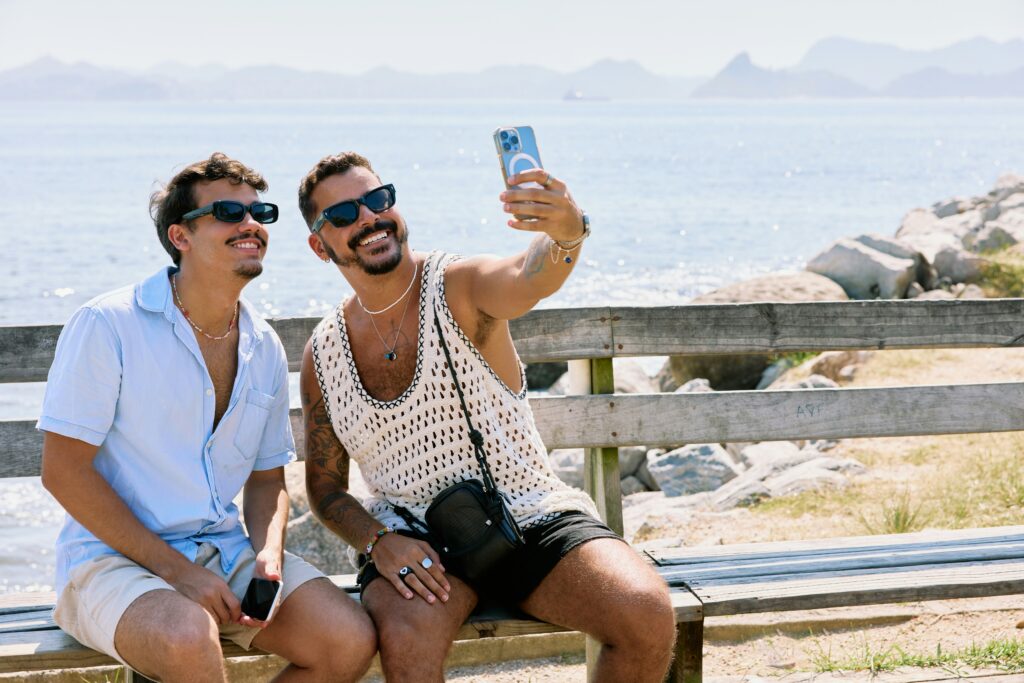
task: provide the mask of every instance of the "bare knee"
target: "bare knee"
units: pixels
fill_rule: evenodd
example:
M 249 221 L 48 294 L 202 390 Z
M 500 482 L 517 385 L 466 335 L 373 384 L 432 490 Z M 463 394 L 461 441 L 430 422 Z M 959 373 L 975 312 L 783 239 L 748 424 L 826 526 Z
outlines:
M 675 617 L 667 587 L 662 583 L 651 582 L 650 584 L 637 586 L 627 594 L 623 596 L 622 607 L 616 620 L 616 629 L 608 644 L 626 649 L 648 652 L 671 652 L 675 639 Z
M 217 625 L 207 612 L 197 604 L 177 611 L 173 621 L 169 618 L 166 632 L 161 633 L 158 646 L 171 661 L 201 661 L 213 656 L 220 658 L 221 652 Z
M 377 632 L 369 616 L 360 610 L 357 617 L 343 629 L 339 629 L 330 635 L 330 639 L 323 648 L 324 660 L 321 665 L 328 674 L 328 680 L 356 680 L 361 678 L 369 668 L 378 648 Z

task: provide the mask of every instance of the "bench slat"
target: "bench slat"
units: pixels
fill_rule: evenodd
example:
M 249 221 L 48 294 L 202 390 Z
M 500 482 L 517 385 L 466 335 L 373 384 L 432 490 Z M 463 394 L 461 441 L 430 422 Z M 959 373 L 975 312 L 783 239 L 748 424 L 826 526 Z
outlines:
M 848 569 L 874 569 L 999 560 L 1024 560 L 1024 541 L 1014 543 L 971 545 L 955 545 L 939 549 L 919 548 L 899 551 L 855 552 L 826 556 L 795 556 L 764 560 L 737 560 L 692 566 L 678 565 L 675 572 L 663 572 L 662 576 L 671 583 L 692 583 L 707 579 L 717 581 L 728 579 L 807 574 Z
M 1018 323 L 1024 316 L 1024 300 L 1017 299 L 939 301 L 868 301 L 720 304 L 661 307 L 605 307 L 537 310 L 509 323 L 520 356 L 525 362 L 658 355 L 765 353 L 809 350 L 995 347 L 1022 345 Z M 0 382 L 45 381 L 62 325 L 0 325 Z M 304 346 L 318 318 L 293 318 L 269 319 L 282 340 L 293 372 L 298 370 Z
M 751 579 L 702 580 L 693 582 L 690 588 L 703 603 L 706 616 L 714 616 L 775 611 L 787 611 L 870 604 L 1009 595 L 1024 592 L 1024 562 L 1018 560 L 948 564 L 916 567 L 891 568 L 883 570 L 848 570 L 789 576 L 768 576 Z
M 883 551 L 897 552 L 922 548 L 940 548 L 952 546 L 967 546 L 1024 541 L 1024 526 L 1004 526 L 950 531 L 943 530 L 887 535 L 872 535 L 804 540 L 744 543 L 705 547 L 676 548 L 644 551 L 658 566 L 683 565 L 689 566 L 727 561 L 761 560 L 792 557 L 835 556 L 849 553 Z
M 744 391 L 691 394 L 660 394 L 539 397 L 530 400 L 541 436 L 548 448 L 588 447 L 657 446 L 686 443 L 874 437 L 1012 431 L 1024 428 L 1018 407 L 1024 403 L 1024 381 L 988 384 L 782 391 Z M 32 420 L 0 420 L 0 477 L 37 476 L 40 470 L 41 438 Z M 291 416 L 297 444 L 302 444 L 301 411 L 294 409 Z

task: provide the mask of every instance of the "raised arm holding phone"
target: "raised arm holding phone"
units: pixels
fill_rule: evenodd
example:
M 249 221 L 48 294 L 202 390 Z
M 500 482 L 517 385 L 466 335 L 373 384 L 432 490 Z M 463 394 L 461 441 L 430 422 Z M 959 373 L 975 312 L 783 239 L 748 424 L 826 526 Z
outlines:
M 411 250 L 408 225 L 397 207 L 397 188 L 381 179 L 363 156 L 351 152 L 323 158 L 300 183 L 299 205 L 310 231 L 309 246 L 323 262 L 335 265 L 355 292 L 320 322 L 304 352 L 301 382 L 306 435 L 307 485 L 312 508 L 327 526 L 360 552 L 363 602 L 377 626 L 383 670 L 388 681 L 443 681 L 443 660 L 458 629 L 480 599 L 518 606 L 540 619 L 588 633 L 603 643 L 597 679 L 660 681 L 669 665 L 675 630 L 666 584 L 599 517 L 587 494 L 561 483 L 551 468 L 526 399 L 525 378 L 507 324 L 558 290 L 573 270 L 590 230 L 588 219 L 574 201 L 565 183 L 536 164 L 526 170 L 503 171 L 508 187 L 498 196 L 512 229 L 537 233 L 524 252 L 511 256 L 460 256 Z M 348 493 L 350 458 L 357 461 L 372 498 L 361 503 Z M 461 528 L 459 514 L 444 514 L 443 500 L 464 493 L 465 520 L 483 520 L 477 528 Z M 512 517 L 522 536 L 503 539 L 492 531 L 504 513 Z M 475 502 L 465 482 L 482 479 L 484 496 Z M 478 538 L 487 553 L 450 547 L 453 539 L 469 548 Z M 521 128 L 500 128 L 494 135 L 500 151 L 503 132 L 517 131 Z

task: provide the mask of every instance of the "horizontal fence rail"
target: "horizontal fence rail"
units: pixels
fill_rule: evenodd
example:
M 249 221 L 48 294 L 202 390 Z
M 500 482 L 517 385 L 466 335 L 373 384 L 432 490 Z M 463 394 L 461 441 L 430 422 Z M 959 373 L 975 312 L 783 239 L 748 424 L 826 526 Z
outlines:
M 578 359 L 695 354 L 735 354 L 864 349 L 1007 347 L 1024 345 L 1024 299 L 936 301 L 869 301 L 692 305 L 669 307 L 612 307 L 536 310 L 510 323 L 520 357 L 527 363 Z M 0 326 L 0 382 L 45 381 L 61 328 L 58 324 L 34 326 Z M 318 318 L 286 318 L 269 320 L 282 339 L 293 372 L 299 369 L 303 348 Z
M 544 443 L 550 448 L 586 447 L 667 446 L 695 443 L 873 437 L 1014 431 L 1024 429 L 1024 382 L 983 384 L 843 389 L 817 389 L 782 391 L 747 391 L 682 394 L 619 394 L 533 398 L 530 402 Z M 0 477 L 35 476 L 40 472 L 41 438 L 32 421 L 0 421 Z M 303 428 L 300 410 L 292 409 L 292 424 L 301 458 Z

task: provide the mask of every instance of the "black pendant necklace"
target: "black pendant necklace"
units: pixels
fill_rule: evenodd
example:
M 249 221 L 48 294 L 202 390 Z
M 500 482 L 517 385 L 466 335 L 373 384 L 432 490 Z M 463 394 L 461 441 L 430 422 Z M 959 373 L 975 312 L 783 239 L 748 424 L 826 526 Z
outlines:
M 389 361 L 394 361 L 398 358 L 396 350 L 401 335 L 402 329 L 412 297 L 409 297 L 406 301 L 402 316 L 399 322 L 394 338 L 393 343 L 389 345 L 377 327 L 372 313 L 363 306 L 363 310 L 368 314 L 373 328 L 385 349 L 384 358 Z M 410 285 L 414 282 L 418 273 L 418 264 L 417 264 L 412 281 Z M 359 301 L 361 308 L 362 303 Z

